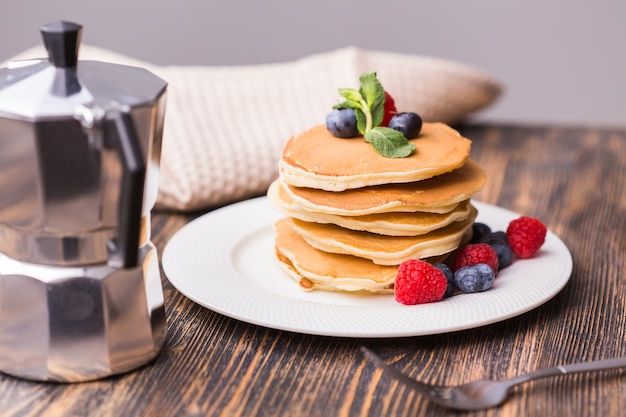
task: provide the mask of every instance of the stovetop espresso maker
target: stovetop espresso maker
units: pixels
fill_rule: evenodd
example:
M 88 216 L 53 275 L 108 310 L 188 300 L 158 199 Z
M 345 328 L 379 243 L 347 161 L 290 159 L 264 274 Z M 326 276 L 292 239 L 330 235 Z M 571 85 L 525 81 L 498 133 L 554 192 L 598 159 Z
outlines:
M 166 97 L 166 82 L 144 69 L 92 61 L 77 61 L 82 26 L 68 22 L 54 22 L 40 28 L 50 58 L 15 62 L 0 70 L 0 371 L 26 379 L 71 382 L 91 380 L 131 370 L 153 359 L 161 350 L 165 337 L 165 316 L 157 251 L 150 240 L 150 212 L 156 200 L 159 164 Z

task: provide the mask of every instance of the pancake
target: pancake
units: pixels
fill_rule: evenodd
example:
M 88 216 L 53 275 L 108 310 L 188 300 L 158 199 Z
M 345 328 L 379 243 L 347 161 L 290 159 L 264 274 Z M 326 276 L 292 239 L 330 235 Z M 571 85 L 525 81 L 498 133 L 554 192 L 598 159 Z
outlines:
M 406 260 L 414 258 L 420 259 L 443 255 L 455 250 L 471 236 L 472 225 L 477 215 L 477 211 L 472 205 L 470 214 L 467 219 L 423 235 L 415 236 L 387 236 L 366 232 L 350 230 L 335 225 L 307 222 L 296 219 L 291 219 L 293 229 L 310 245 L 325 252 L 340 254 L 346 254 L 368 259 L 379 265 L 398 265 Z
M 297 233 L 293 229 L 291 219 L 284 218 L 275 223 L 276 237 L 275 241 L 276 257 L 281 267 L 286 271 L 289 276 L 297 281 L 303 290 L 350 291 L 364 291 L 376 293 L 392 293 L 397 270 L 397 266 L 387 266 L 377 265 L 369 260 L 348 255 L 327 253 L 312 247 Z
M 486 175 L 483 169 L 476 163 L 470 159 L 460 168 L 449 173 L 425 180 L 403 184 L 394 184 L 373 186 L 336 192 L 330 192 L 317 189 L 297 187 L 282 182 L 283 187 L 295 204 L 307 211 L 346 216 L 360 216 L 370 214 L 390 212 L 413 212 L 417 211 L 439 213 L 446 213 L 452 211 L 459 203 L 468 199 L 482 188 L 486 181 Z
M 386 158 L 377 153 L 372 146 L 362 138 L 343 139 L 333 136 L 324 125 L 320 125 L 293 137 L 287 142 L 283 149 L 279 166 L 281 176 L 286 183 L 298 187 L 314 188 L 329 191 L 339 191 L 375 185 L 419 181 L 452 171 L 464 165 L 470 154 L 471 141 L 461 136 L 457 131 L 442 123 L 424 123 L 420 135 L 409 141 L 416 146 L 416 151 L 407 158 Z
M 468 199 L 461 203 L 451 211 L 443 214 L 422 212 L 409 213 L 405 212 L 395 212 L 374 214 L 359 216 L 343 216 L 325 213 L 308 211 L 295 204 L 289 195 L 277 180 L 270 185 L 267 193 L 268 199 L 274 208 L 291 217 L 308 222 L 313 222 L 327 224 L 334 224 L 348 229 L 392 236 L 413 236 L 425 234 L 459 221 L 467 219 L 470 214 L 470 204 Z

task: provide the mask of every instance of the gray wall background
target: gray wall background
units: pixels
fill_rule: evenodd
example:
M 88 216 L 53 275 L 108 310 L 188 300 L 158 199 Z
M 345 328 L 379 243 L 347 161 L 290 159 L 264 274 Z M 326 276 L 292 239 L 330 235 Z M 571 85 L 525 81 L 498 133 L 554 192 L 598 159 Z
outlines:
M 54 20 L 70 20 L 84 25 L 83 42 L 157 64 L 237 65 L 288 61 L 314 53 L 352 45 L 370 49 L 428 55 L 456 60 L 478 67 L 492 74 L 504 84 L 506 91 L 496 104 L 476 116 L 477 120 L 486 121 L 543 124 L 626 126 L 626 0 L 343 0 L 319 0 L 308 2 L 281 0 L 226 0 L 219 2 L 207 0 L 3 0 L 4 11 L 0 15 L 0 62 L 40 42 L 39 26 Z

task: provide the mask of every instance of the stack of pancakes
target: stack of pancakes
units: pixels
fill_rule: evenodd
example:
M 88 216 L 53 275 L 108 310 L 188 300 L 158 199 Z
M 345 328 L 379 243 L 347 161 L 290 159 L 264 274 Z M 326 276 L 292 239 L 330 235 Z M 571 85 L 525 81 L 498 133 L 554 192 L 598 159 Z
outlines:
M 280 177 L 269 187 L 268 198 L 274 208 L 288 215 L 276 223 L 275 253 L 280 266 L 306 290 L 361 291 L 376 293 L 392 293 L 398 265 L 408 259 L 414 258 L 437 262 L 443 260 L 469 238 L 477 211 L 470 203 L 470 198 L 483 187 L 487 177 L 482 168 L 469 158 L 471 142 L 453 129 L 442 123 L 424 123 L 420 136 L 409 141 L 415 144 L 417 150 L 410 157 L 394 159 L 381 156 L 362 138 L 345 139 L 334 137 L 323 124 L 291 138 L 284 147 L 279 164 Z

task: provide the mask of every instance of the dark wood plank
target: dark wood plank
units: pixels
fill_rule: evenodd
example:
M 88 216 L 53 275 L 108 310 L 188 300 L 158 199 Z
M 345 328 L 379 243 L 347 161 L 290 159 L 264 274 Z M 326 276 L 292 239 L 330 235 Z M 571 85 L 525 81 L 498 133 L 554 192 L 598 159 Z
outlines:
M 626 130 L 575 127 L 465 126 L 460 130 L 474 141 L 471 156 L 487 169 L 489 180 L 477 199 L 540 218 L 567 243 L 574 257 L 574 271 L 570 282 L 554 299 L 525 314 L 490 326 L 442 335 L 394 339 L 355 339 L 309 336 L 274 330 L 239 322 L 203 308 L 186 299 L 163 277 L 168 327 L 167 343 L 160 356 L 149 365 L 127 374 L 89 383 L 68 385 L 28 382 L 0 374 L 0 414 L 8 416 L 203 416 L 207 415 L 244 416 L 412 416 L 459 415 L 436 406 L 388 378 L 364 360 L 358 349 L 364 344 L 387 360 L 414 377 L 451 385 L 480 378 L 505 378 L 536 369 L 571 362 L 626 355 L 626 285 L 624 280 L 626 215 Z M 573 375 L 556 380 L 544 380 L 522 386 L 500 408 L 463 414 L 473 416 L 621 416 L 626 408 L 626 371 L 612 371 L 597 374 Z M 185 215 L 156 212 L 153 219 L 153 238 L 160 252 L 174 232 L 201 213 Z

